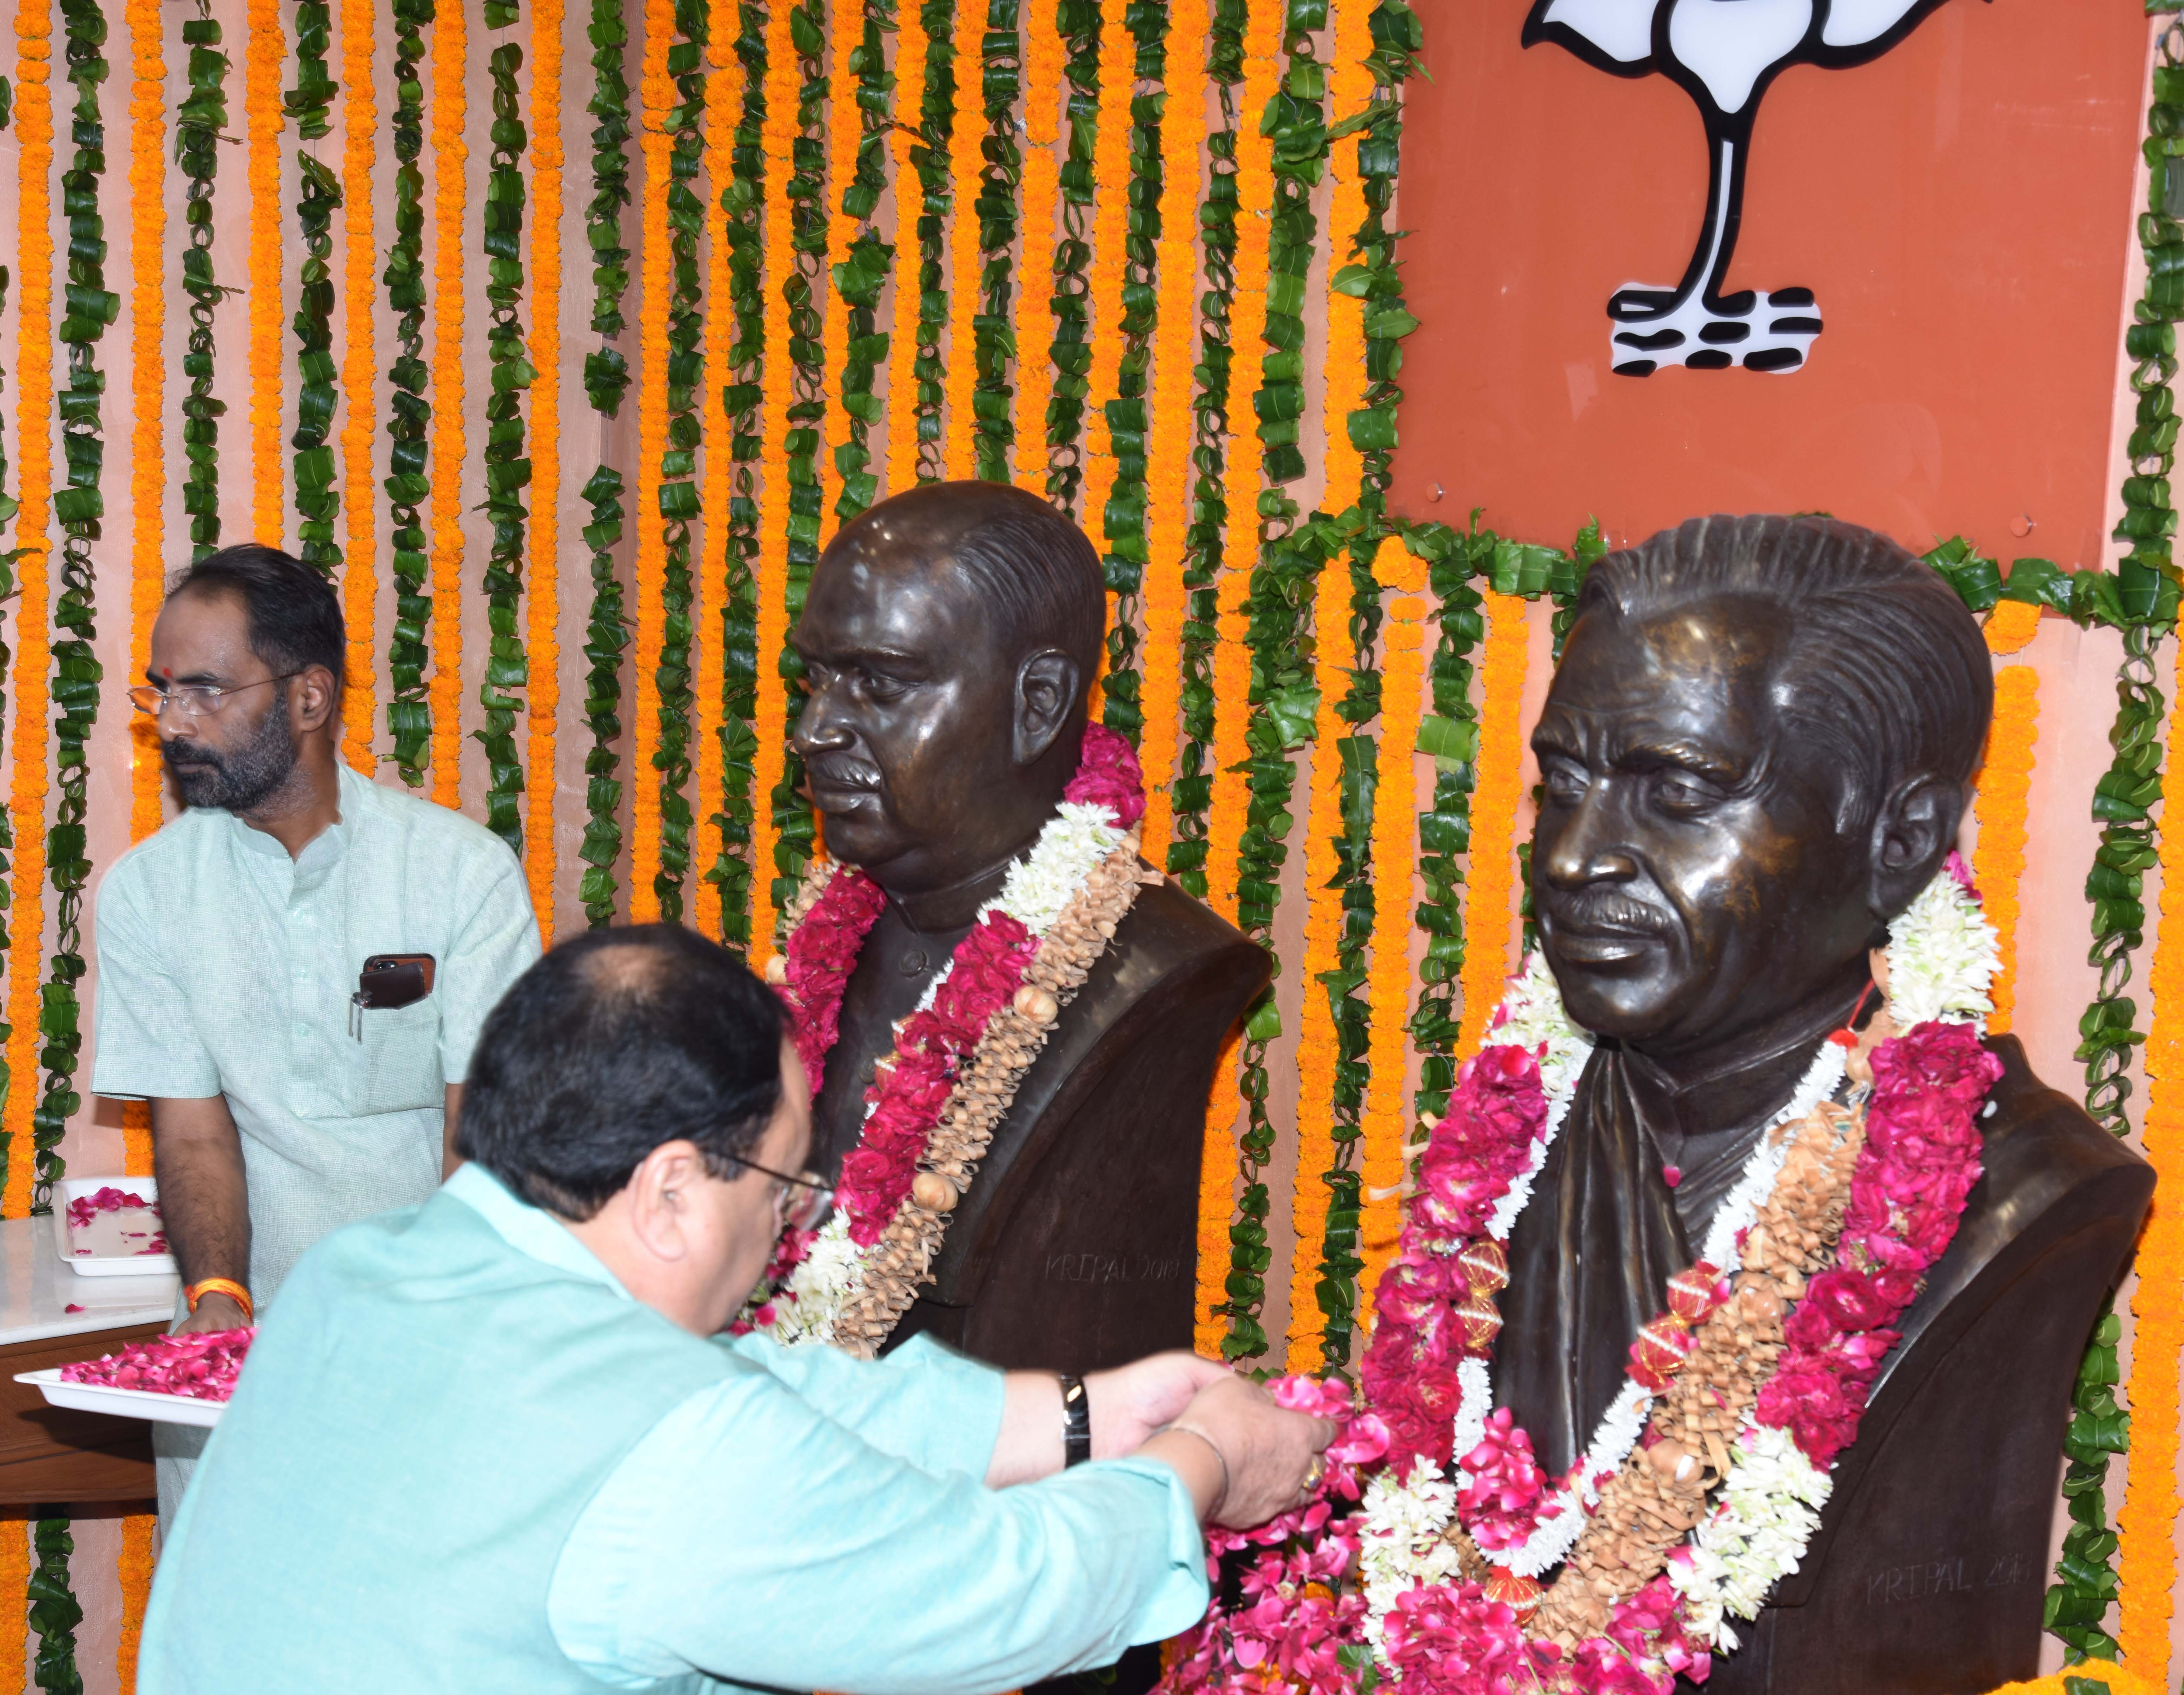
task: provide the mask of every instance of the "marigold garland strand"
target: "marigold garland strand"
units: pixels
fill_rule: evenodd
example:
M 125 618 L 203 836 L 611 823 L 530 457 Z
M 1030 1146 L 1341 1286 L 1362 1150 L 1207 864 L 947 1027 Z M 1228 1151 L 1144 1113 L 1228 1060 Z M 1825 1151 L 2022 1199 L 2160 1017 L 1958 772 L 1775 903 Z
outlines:
M 130 1514 L 122 1519 L 122 1545 L 117 1564 L 121 1597 L 121 1614 L 116 1662 L 120 1695 L 134 1695 L 142 1631 L 153 1572 L 153 1542 L 158 1524 L 155 1514 Z
M 432 799 L 442 806 L 456 807 L 460 798 L 462 567 L 465 552 L 461 527 L 461 471 L 465 457 L 463 347 L 465 204 L 466 25 L 463 0 L 443 0 L 433 8 L 432 53 L 434 242 L 433 358 L 431 367 L 432 427 L 429 440 L 432 502 L 431 582 L 432 588 L 430 681 Z
M 978 120 L 974 79 L 960 74 L 955 77 L 951 124 L 947 148 L 950 212 L 947 230 L 949 266 L 947 303 L 950 314 L 944 374 L 945 474 L 950 479 L 967 479 L 977 475 L 977 435 L 974 395 L 977 384 L 975 319 L 978 310 L 981 260 L 977 196 L 983 164 L 983 128 Z
M 893 317 L 886 402 L 887 446 L 885 492 L 890 496 L 907 489 L 917 481 L 920 444 L 918 425 L 918 323 L 922 304 L 917 276 L 921 250 L 916 234 L 922 194 L 912 152 L 918 144 L 918 126 L 910 120 L 919 111 L 926 84 L 927 37 L 920 5 L 907 3 L 901 7 L 894 59 L 895 118 L 888 132 L 892 170 L 896 253 Z
M 32 1568 L 31 1552 L 36 1521 L 20 1519 L 0 1519 L 0 1594 L 12 1597 L 25 1596 Z M 25 1665 L 28 1651 L 29 1624 L 28 1605 L 11 1603 L 0 1609 L 0 1664 L 18 1667 Z
M 867 18 L 861 0 L 827 0 L 831 8 L 828 66 L 830 103 L 826 129 L 827 220 L 827 253 L 838 262 L 847 257 L 861 220 L 848 209 L 864 121 L 861 108 L 864 92 L 852 64 L 861 64 Z M 822 337 L 824 370 L 848 382 L 850 303 L 837 278 L 830 276 L 826 289 Z M 836 408 L 824 429 L 830 459 L 850 442 L 854 415 L 846 404 Z M 830 540 L 840 518 L 830 508 L 822 524 L 822 546 Z
M 660 361 L 648 358 L 640 363 L 638 384 L 638 462 L 636 487 L 634 769 L 638 776 L 632 796 L 630 919 L 636 923 L 656 922 L 661 915 L 658 884 L 661 869 L 661 795 L 651 770 L 660 745 L 658 672 L 666 640 L 665 583 L 668 548 L 659 508 L 668 429 L 667 373 Z M 638 96 L 638 145 L 643 172 L 640 209 L 638 347 L 642 350 L 666 348 L 673 272 L 669 254 L 668 204 L 672 139 L 666 131 L 667 116 L 675 103 L 667 64 L 677 12 L 673 0 L 646 0 Z
M 782 669 L 786 659 L 788 495 L 786 468 L 776 455 L 765 465 L 760 503 L 757 584 L 756 651 L 760 668 L 753 778 L 755 801 L 753 858 L 751 960 L 757 966 L 773 955 L 775 917 L 794 881 L 783 863 L 772 798 L 788 784 L 793 759 L 787 744 L 789 679 Z M 796 125 L 797 66 L 787 0 L 772 0 L 766 34 L 763 210 L 765 257 L 763 278 L 767 302 L 761 363 L 761 439 L 772 443 L 786 437 L 793 399 L 787 314 L 773 308 L 795 265 L 788 206 L 776 188 L 788 180 Z
M 164 323 L 164 64 L 159 0 L 126 0 L 125 13 L 131 51 L 130 200 L 131 271 L 131 676 L 142 675 L 148 661 L 151 629 L 160 607 L 164 576 L 164 499 L 165 485 L 163 337 Z M 131 714 L 130 839 L 138 841 L 159 828 L 164 770 L 149 721 Z
M 1975 884 L 1981 891 L 1986 914 L 1997 930 L 1999 962 L 1989 990 L 1994 1008 L 1986 1023 L 1991 1034 L 2009 1031 L 2013 1022 L 2021 878 L 2025 867 L 2030 783 L 2034 767 L 2039 706 L 2038 673 L 2028 666 L 2013 664 L 1996 672 L 1994 712 L 1984 764 L 1977 779 L 1977 833 L 1972 866 Z
M 716 194 L 707 212 L 707 253 L 703 297 L 706 304 L 700 416 L 713 425 L 704 449 L 701 504 L 705 551 L 723 572 L 718 580 L 704 570 L 695 573 L 692 619 L 696 630 L 707 629 L 713 617 L 728 616 L 726 589 L 732 549 L 730 507 L 733 484 L 733 411 L 722 397 L 733 369 L 733 348 L 738 323 L 732 303 L 730 218 Z M 727 818 L 722 727 L 729 683 L 726 646 L 718 641 L 699 648 L 707 661 L 694 680 L 694 803 L 698 819 Z M 743 69 L 733 50 L 735 37 L 720 20 L 709 32 L 705 58 L 709 81 L 703 150 L 715 182 L 729 176 L 743 91 Z M 717 873 L 699 878 L 691 895 L 691 923 L 702 935 L 722 937 L 722 884 Z M 721 795 L 723 811 L 708 813 L 708 800 Z M 724 836 L 716 861 L 716 871 L 732 845 Z
M 376 9 L 370 0 L 341 0 L 339 23 L 345 107 L 342 164 L 344 284 L 341 451 L 347 566 L 343 574 L 342 594 L 349 663 L 343 700 L 344 756 L 354 767 L 368 774 L 375 769 L 376 641 L 376 513 L 373 481 L 373 445 L 377 427 L 374 385 L 377 350 L 373 322 L 376 243 L 373 172 L 376 159 L 377 109 L 373 79 Z
M 1060 147 L 1057 128 L 1065 54 L 1056 28 L 1056 0 L 1028 0 L 1022 19 L 1024 143 L 1022 180 L 1024 277 L 1017 312 L 1017 414 L 1019 440 L 1012 472 L 1016 485 L 1043 496 L 1047 493 L 1049 409 L 1054 386 L 1054 369 L 1049 353 L 1056 326 L 1052 299 L 1058 244 Z M 1149 828 L 1144 838 L 1150 857 L 1156 838 Z
M 1193 296 L 1197 280 L 1195 227 L 1201 150 L 1206 141 L 1204 68 L 1198 45 L 1208 34 L 1208 0 L 1178 0 L 1172 10 L 1160 137 L 1163 227 L 1173 234 L 1161 249 L 1151 366 L 1144 522 L 1146 555 L 1141 588 L 1147 661 L 1144 668 L 1139 758 L 1147 789 L 1143 850 L 1151 863 L 1165 867 L 1170 834 L 1184 672 L 1180 652 L 1186 612 L 1190 449 L 1194 431 Z
M 0 1217 L 26 1216 L 32 1196 L 33 1160 L 12 1157 L 19 1148 L 29 1152 L 36 1107 L 46 863 L 45 802 L 48 790 L 47 716 L 50 709 L 49 584 L 53 418 L 51 183 L 53 131 L 50 85 L 51 0 L 21 0 L 16 17 L 15 125 L 20 153 L 17 251 L 21 270 L 17 337 L 20 494 L 14 534 L 20 594 L 16 609 L 17 683 L 8 806 L 14 850 L 9 918 L 6 1102 L 0 1156 L 7 1160 Z M 22 1579 L 0 1568 L 0 1594 L 17 1592 Z M 15 1536 L 0 1536 L 9 1569 L 15 1564 Z
M 526 875 L 545 945 L 552 944 L 557 872 L 554 817 L 559 789 L 556 773 L 556 722 L 560 707 L 559 564 L 560 473 L 560 224 L 566 159 L 561 129 L 564 0 L 533 0 L 531 169 L 532 220 L 530 271 L 533 279 L 533 319 L 526 351 L 534 373 L 531 392 L 532 510 L 540 519 L 530 530 L 526 643 L 532 663 L 526 759 L 530 800 L 525 838 Z
M 1291 1214 L 1294 1232 L 1286 1363 L 1290 1373 L 1310 1372 L 1319 1364 L 1323 1325 L 1312 1292 L 1318 1280 L 1329 1191 L 1323 1176 L 1334 1166 L 1334 1120 L 1337 1040 L 1328 976 L 1334 972 L 1346 912 L 1331 892 L 1341 873 L 1343 762 L 1340 675 L 1353 655 L 1338 637 L 1346 626 L 1351 590 L 1348 572 L 1339 559 L 1321 566 L 1312 612 L 1314 684 L 1318 694 L 1310 755 L 1311 774 L 1303 820 L 1305 912 L 1302 1011 L 1295 1059 L 1298 1078 L 1297 1146 Z
M 2165 1683 L 2169 1662 L 2172 1596 L 2178 1572 L 2173 1532 L 2184 1507 L 2177 1485 L 2180 1405 L 2176 1363 L 2184 1348 L 2184 1311 L 2176 1295 L 2184 1279 L 2184 1204 L 2158 1188 L 2137 1256 L 2129 1422 L 2131 1439 L 2125 1501 L 2117 1515 L 2120 1614 L 2116 1639 L 2126 1663 Z M 2184 759 L 2170 759 L 2163 777 L 2159 857 L 2163 892 L 2150 975 L 2153 1006 L 2143 1059 L 2148 1090 L 2142 1151 L 2161 1179 L 2184 1170 Z
M 1477 1048 L 1509 970 L 1507 939 L 1514 909 L 1514 824 L 1521 796 L 1522 729 L 1518 719 L 1529 654 L 1529 631 L 1525 602 L 1513 595 L 1490 591 L 1484 596 L 1487 632 L 1483 652 L 1478 783 L 1472 805 L 1469 868 L 1463 908 L 1463 932 L 1469 940 L 1461 979 L 1461 1052 L 1468 1054 Z
M 1368 987 L 1370 1032 L 1367 1091 L 1361 1118 L 1362 1210 L 1356 1309 L 1369 1313 L 1379 1277 L 1394 1252 L 1401 1223 L 1400 1195 L 1404 1163 L 1407 1018 L 1412 976 L 1407 916 L 1417 818 L 1415 755 L 1424 711 L 1424 573 L 1407 550 L 1388 549 L 1400 567 L 1389 573 L 1397 597 L 1390 605 L 1372 836 L 1372 861 L 1386 920 L 1375 931 Z
M 243 108 L 246 170 L 249 191 L 248 243 L 248 342 L 250 376 L 249 416 L 254 539 L 277 545 L 283 535 L 282 464 L 279 440 L 282 402 L 281 341 L 285 245 L 284 212 L 280 198 L 280 134 L 282 127 L 281 67 L 285 47 L 278 0 L 247 0 Z

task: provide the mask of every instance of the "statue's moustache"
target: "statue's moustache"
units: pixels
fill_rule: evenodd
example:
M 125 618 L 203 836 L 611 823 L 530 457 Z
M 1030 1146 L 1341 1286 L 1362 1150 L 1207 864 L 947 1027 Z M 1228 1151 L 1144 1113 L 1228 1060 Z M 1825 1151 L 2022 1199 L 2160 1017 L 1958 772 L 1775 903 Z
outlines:
M 807 756 L 806 765 L 812 783 L 831 789 L 877 791 L 882 787 L 881 776 L 877 767 L 855 757 L 835 753 L 817 752 Z
M 1563 893 L 1542 891 L 1539 903 L 1545 916 L 1557 928 L 1580 932 L 1604 932 L 1646 936 L 1664 936 L 1673 932 L 1673 920 L 1659 911 L 1625 895 L 1606 890 L 1590 889 Z

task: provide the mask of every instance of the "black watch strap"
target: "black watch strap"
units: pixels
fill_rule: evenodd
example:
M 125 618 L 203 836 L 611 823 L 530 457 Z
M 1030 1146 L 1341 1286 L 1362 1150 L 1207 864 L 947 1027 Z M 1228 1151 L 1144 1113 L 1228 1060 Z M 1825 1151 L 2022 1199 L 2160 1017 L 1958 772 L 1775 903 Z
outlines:
M 1089 1398 L 1083 1378 L 1073 1374 L 1061 1374 L 1059 1380 L 1061 1391 L 1064 1425 L 1065 1468 L 1081 1464 L 1091 1458 L 1091 1433 Z

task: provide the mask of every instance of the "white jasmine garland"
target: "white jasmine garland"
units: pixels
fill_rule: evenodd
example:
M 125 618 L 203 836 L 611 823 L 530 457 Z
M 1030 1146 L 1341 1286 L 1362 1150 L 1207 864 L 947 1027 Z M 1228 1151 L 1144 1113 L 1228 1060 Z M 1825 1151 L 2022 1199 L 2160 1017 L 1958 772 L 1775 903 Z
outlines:
M 1747 1413 L 1730 1453 L 1731 1467 L 1713 1512 L 1691 1535 L 1688 1559 L 1671 1559 L 1668 1575 L 1685 1602 L 1689 1620 L 1725 1651 L 1738 1642 L 1724 1615 L 1754 1620 L 1775 1582 L 1797 1570 L 1832 1488 L 1832 1475 L 1813 1465 L 1786 1431 L 1759 1425 Z
M 1061 804 L 1028 855 L 1011 867 L 1000 893 L 979 910 L 974 923 L 983 923 L 998 912 L 1018 921 L 1034 939 L 1044 937 L 1088 884 L 1094 872 L 1119 848 L 1128 836 L 1106 806 L 1066 801 Z M 768 1301 L 746 1311 L 755 1329 L 785 1345 L 833 1341 L 836 1318 L 861 1289 L 867 1268 L 880 1246 L 861 1247 L 850 1238 L 848 1217 L 838 1210 L 827 1220 L 781 1290 Z M 952 954 L 926 986 L 914 1012 L 929 1011 L 954 969 Z M 759 1324 L 754 1313 L 772 1307 L 771 1321 Z M 876 1103 L 867 1100 L 862 1115 L 868 1119 Z
M 1368 1604 L 1368 1633 L 1377 1647 L 1384 1620 L 1401 1595 L 1417 1585 L 1446 1582 L 1458 1574 L 1458 1550 L 1446 1533 L 1454 1513 L 1457 1488 L 1429 1464 L 1414 1465 L 1408 1482 L 1398 1482 L 1391 1468 L 1374 1473 L 1366 1483 L 1361 1503 L 1362 1516 L 1359 1542 L 1359 1564 L 1362 1588 Z
M 1887 956 L 1887 990 L 1891 1018 L 1905 1031 L 1919 1023 L 1939 1019 L 1971 1023 L 1983 1033 L 1986 1018 L 1993 1009 L 1989 989 L 1999 965 L 1998 934 L 1958 874 L 1962 861 L 1952 854 L 1950 867 L 1932 880 L 1892 927 Z

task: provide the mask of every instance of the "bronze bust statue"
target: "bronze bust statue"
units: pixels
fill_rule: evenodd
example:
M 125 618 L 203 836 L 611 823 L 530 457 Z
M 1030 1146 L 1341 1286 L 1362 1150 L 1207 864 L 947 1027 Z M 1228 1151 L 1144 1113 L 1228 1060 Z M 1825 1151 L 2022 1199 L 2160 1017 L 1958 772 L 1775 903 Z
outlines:
M 1054 812 L 1077 766 L 1106 616 L 1100 560 L 1082 531 L 1035 496 L 1006 485 L 968 482 L 923 486 L 883 501 L 842 529 L 818 563 L 794 638 L 811 689 L 794 733 L 832 856 L 862 868 L 888 896 L 844 992 L 838 1035 L 814 1106 L 813 1165 L 831 1177 L 860 1135 L 864 1094 L 904 1018 Z M 1100 1368 L 1192 1341 L 1196 1202 L 1206 1101 L 1222 1040 L 1271 974 L 1266 953 L 1169 881 L 1145 887 L 1022 1083 L 972 1185 L 953 1213 L 929 1285 L 893 1331 L 894 1343 L 922 1331 L 1005 1367 Z
M 1951 851 L 1992 715 L 1991 662 L 1974 621 L 1937 575 L 1887 538 L 1828 519 L 1716 518 L 1693 521 L 1595 566 L 1533 739 L 1544 783 L 1530 864 L 1540 943 L 1570 1014 L 1598 1043 L 1512 1243 L 1495 1380 L 1552 1475 L 1565 1468 L 1616 1391 L 1629 1346 L 1701 1237 L 1769 1116 L 1786 1101 L 1821 1041 L 1871 1004 L 1869 954 Z M 1807 1556 L 1706 1686 L 1715 1695 L 1883 1687 L 1906 1693 L 1986 1688 L 2033 1675 L 2068 1395 L 2096 1313 L 2123 1268 L 2153 1187 L 2152 1169 L 2029 1071 L 2020 1044 L 2006 1034 L 1986 1042 L 2004 1068 L 1983 1122 L 1983 1169 L 1953 1241 L 1908 1312 Z

